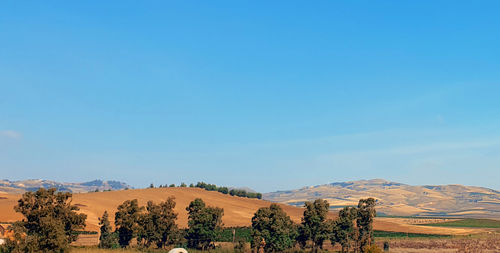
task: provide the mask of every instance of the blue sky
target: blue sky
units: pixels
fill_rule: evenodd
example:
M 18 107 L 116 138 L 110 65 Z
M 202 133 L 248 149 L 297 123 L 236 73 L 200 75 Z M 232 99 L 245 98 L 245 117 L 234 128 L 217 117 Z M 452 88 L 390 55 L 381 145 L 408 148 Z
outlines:
M 157 184 L 204 181 L 224 185 L 247 186 L 263 192 L 339 181 L 380 178 L 412 184 L 461 184 L 500 188 L 500 21 L 498 1 L 236 1 L 54 1 L 35 2 L 2 1 L 0 7 L 0 177 L 13 180 L 37 178 L 76 182 L 99 178 L 123 180 L 137 187 Z

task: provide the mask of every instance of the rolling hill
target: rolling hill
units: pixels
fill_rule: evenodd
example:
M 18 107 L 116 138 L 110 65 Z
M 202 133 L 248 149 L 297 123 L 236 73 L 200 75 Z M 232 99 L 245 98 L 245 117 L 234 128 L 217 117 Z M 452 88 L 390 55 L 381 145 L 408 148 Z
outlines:
M 224 208 L 223 222 L 226 227 L 243 226 L 250 226 L 252 217 L 258 208 L 270 206 L 271 202 L 263 200 L 244 198 L 196 188 L 176 187 L 168 188 L 155 188 L 99 192 L 81 193 L 73 194 L 73 199 L 72 203 L 80 207 L 80 211 L 87 214 L 87 230 L 98 231 L 98 219 L 106 210 L 111 214 L 110 218 L 114 217 L 114 213 L 118 205 L 129 199 L 138 199 L 140 205 L 144 205 L 150 200 L 157 202 L 163 201 L 170 196 L 175 196 L 177 204 L 175 210 L 179 215 L 177 223 L 182 227 L 187 227 L 187 212 L 185 209 L 189 202 L 197 198 L 201 198 L 210 206 L 215 206 Z M 381 219 L 376 219 L 374 226 L 376 230 L 436 234 L 466 234 L 479 232 L 477 230 L 466 229 L 460 228 L 443 228 L 424 226 L 418 226 L 410 224 L 404 220 L 383 218 Z M 22 219 L 21 215 L 15 213 L 13 209 L 21 195 L 0 193 L 0 223 L 11 222 Z M 300 223 L 303 212 L 303 208 L 284 204 L 280 204 L 294 222 Z M 329 212 L 329 218 L 336 218 L 336 212 Z
M 415 186 L 378 179 L 334 183 L 301 188 L 296 190 L 272 192 L 264 194 L 263 198 L 267 200 L 297 206 L 303 206 L 303 202 L 320 198 L 328 200 L 333 210 L 349 205 L 356 205 L 360 198 L 374 197 L 377 201 L 377 211 L 379 215 L 412 216 L 466 217 L 500 218 L 500 192 L 487 188 L 458 185 L 433 185 Z
M 220 207 L 224 208 L 224 214 L 223 221 L 226 226 L 247 226 L 251 224 L 251 218 L 258 208 L 271 205 L 271 202 L 255 199 L 243 198 L 197 188 L 175 187 L 167 188 L 155 188 L 113 191 L 82 193 L 73 194 L 73 203 L 79 207 L 81 212 L 87 214 L 87 225 L 89 230 L 97 230 L 98 219 L 106 210 L 112 214 L 116 211 L 117 206 L 129 199 L 138 199 L 140 205 L 144 205 L 150 200 L 158 203 L 166 200 L 169 196 L 174 196 L 177 204 L 175 210 L 179 214 L 178 219 L 178 224 L 183 227 L 187 227 L 187 212 L 185 209 L 191 201 L 197 198 L 202 198 L 208 205 Z M 17 202 L 21 195 L 17 194 L 0 194 L 0 222 L 11 222 L 22 218 L 20 215 L 14 212 L 13 207 Z M 300 222 L 300 218 L 302 214 L 303 210 L 297 207 L 281 204 L 283 208 L 296 222 Z

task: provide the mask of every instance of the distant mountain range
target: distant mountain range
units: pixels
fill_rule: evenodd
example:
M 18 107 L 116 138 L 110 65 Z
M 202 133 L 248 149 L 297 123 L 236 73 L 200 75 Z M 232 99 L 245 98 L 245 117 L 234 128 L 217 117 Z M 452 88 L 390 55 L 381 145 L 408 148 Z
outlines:
M 500 192 L 492 189 L 480 187 L 457 185 L 431 185 L 415 186 L 379 179 L 345 182 L 339 182 L 302 188 L 294 190 L 273 192 L 263 194 L 263 199 L 295 206 L 302 207 L 305 201 L 309 201 L 320 198 L 329 201 L 332 210 L 336 210 L 346 206 L 356 206 L 359 199 L 363 198 L 372 197 L 377 200 L 377 211 L 378 215 L 401 216 L 415 216 L 464 217 L 493 218 L 500 219 Z M 132 187 L 124 182 L 96 180 L 82 183 L 64 183 L 47 180 L 35 179 L 18 181 L 0 180 L 0 193 L 18 194 L 43 188 L 55 188 L 59 190 L 75 193 L 110 190 L 119 190 Z M 254 192 L 250 188 L 233 188 L 236 189 L 244 189 L 250 192 Z
M 320 198 L 328 200 L 332 209 L 339 209 L 345 206 L 355 206 L 360 198 L 374 197 L 377 201 L 377 211 L 379 215 L 412 216 L 484 217 L 493 218 L 500 218 L 500 192 L 492 189 L 478 187 L 458 185 L 433 185 L 415 186 L 379 179 L 341 182 L 307 187 L 294 190 L 273 192 L 264 194 L 262 198 L 275 202 L 284 203 L 296 206 L 303 206 L 304 202 Z
M 37 179 L 30 179 L 28 180 L 14 181 L 4 180 L 0 180 L 0 193 L 22 193 L 28 191 L 35 191 L 41 188 L 55 188 L 60 191 L 63 191 L 75 193 L 86 192 L 98 190 L 100 191 L 109 190 L 119 190 L 132 187 L 125 183 L 117 181 L 107 181 L 97 180 L 81 183 L 64 183 L 47 180 Z

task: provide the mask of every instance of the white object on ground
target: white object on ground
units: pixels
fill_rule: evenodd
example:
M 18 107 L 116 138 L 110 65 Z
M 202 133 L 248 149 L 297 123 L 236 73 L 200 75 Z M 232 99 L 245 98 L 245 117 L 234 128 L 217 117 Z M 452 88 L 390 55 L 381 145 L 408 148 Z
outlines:
M 171 250 L 167 253 L 188 253 L 188 251 L 186 249 L 182 248 L 175 248 Z

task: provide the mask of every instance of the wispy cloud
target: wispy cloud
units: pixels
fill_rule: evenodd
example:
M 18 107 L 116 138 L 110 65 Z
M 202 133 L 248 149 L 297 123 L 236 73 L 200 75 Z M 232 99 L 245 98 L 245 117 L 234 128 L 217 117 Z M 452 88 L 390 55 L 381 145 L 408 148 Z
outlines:
M 0 131 L 0 136 L 1 136 L 13 139 L 18 139 L 22 137 L 22 134 L 19 132 L 11 130 L 4 130 Z

